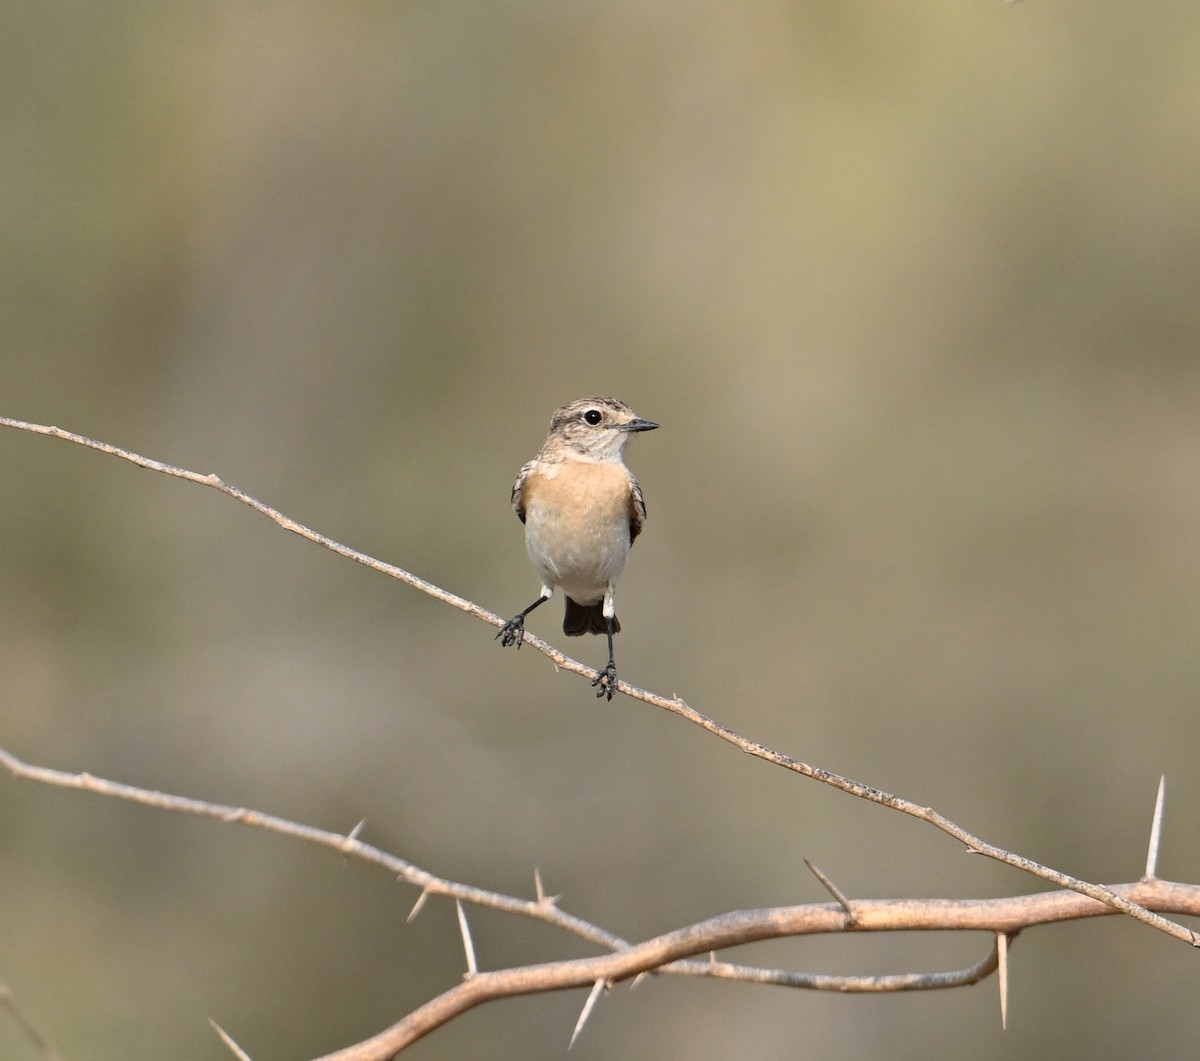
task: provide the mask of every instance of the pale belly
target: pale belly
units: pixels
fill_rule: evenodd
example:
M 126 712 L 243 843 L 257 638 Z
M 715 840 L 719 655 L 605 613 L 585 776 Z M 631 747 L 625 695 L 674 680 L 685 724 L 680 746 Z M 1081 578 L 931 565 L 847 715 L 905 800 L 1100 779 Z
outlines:
M 602 600 L 610 584 L 614 583 L 622 572 L 630 548 L 628 481 L 622 468 L 617 475 L 594 476 L 584 490 L 563 490 L 551 481 L 538 491 L 544 497 L 531 500 L 526 512 L 526 547 L 533 565 L 546 585 L 557 587 L 579 604 L 591 604 Z

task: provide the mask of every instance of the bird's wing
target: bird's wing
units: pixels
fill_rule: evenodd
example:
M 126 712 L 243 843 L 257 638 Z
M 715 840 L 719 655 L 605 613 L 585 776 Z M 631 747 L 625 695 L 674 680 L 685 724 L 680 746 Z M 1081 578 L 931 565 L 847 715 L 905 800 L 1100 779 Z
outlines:
M 522 467 L 513 485 L 511 496 L 511 503 L 518 517 L 523 524 L 526 519 L 526 508 L 524 496 L 525 489 L 536 464 L 536 460 L 531 460 Z
M 639 534 L 646 519 L 646 508 L 642 491 L 636 479 L 630 474 L 630 509 L 629 513 L 630 541 L 631 546 Z

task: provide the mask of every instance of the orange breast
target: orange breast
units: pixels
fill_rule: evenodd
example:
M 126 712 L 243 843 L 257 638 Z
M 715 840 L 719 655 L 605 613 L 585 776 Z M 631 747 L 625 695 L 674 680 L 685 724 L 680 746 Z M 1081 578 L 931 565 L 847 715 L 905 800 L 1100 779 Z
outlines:
M 570 596 L 582 604 L 601 598 L 608 584 L 616 580 L 624 566 L 629 547 L 630 480 L 628 470 L 621 464 L 568 461 L 545 466 L 532 472 L 524 488 L 527 547 L 532 561 L 547 584 L 559 586 Z

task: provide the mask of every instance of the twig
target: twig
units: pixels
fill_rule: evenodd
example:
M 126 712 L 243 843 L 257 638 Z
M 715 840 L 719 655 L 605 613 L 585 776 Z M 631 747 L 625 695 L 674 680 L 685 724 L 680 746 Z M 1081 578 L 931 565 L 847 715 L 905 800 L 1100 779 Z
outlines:
M 7 985 L 0 984 L 0 1007 L 7 1011 L 11 1020 L 20 1032 L 38 1051 L 44 1061 L 59 1061 L 59 1056 L 49 1045 L 34 1026 L 24 1015 L 17 1006 Z
M 211 1019 L 209 1021 L 210 1025 L 218 1035 L 222 1042 L 230 1051 L 236 1059 L 236 1061 L 252 1061 L 252 1059 L 218 1023 Z
M 4 748 L 0 748 L 0 764 L 15 776 L 62 788 L 82 790 L 163 810 L 200 817 L 228 824 L 244 825 L 315 844 L 381 867 L 406 882 L 423 888 L 410 919 L 429 895 L 439 895 L 547 922 L 597 945 L 613 950 L 626 946 L 626 941 L 562 910 L 552 903 L 517 898 L 441 878 L 377 847 L 339 833 L 321 829 L 242 807 L 236 807 L 154 791 L 94 776 L 88 773 L 70 773 L 26 763 Z

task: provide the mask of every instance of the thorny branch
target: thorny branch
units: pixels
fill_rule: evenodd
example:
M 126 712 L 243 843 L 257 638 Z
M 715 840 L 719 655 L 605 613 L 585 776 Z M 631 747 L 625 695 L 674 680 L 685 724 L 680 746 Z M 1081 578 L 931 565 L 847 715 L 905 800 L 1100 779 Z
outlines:
M 29 765 L 0 749 L 0 761 L 18 776 L 96 792 L 170 810 L 252 825 L 330 847 L 383 866 L 423 889 L 413 914 L 429 894 L 442 895 L 548 921 L 614 952 L 601 957 L 468 976 L 463 984 L 427 1004 L 373 1039 L 329 1056 L 321 1061 L 366 1061 L 392 1057 L 399 1049 L 464 1010 L 499 996 L 610 983 L 653 970 L 689 975 L 717 976 L 838 991 L 908 990 L 970 983 L 997 968 L 998 949 L 973 968 L 955 973 L 856 978 L 822 977 L 687 959 L 691 955 L 757 939 L 819 931 L 859 931 L 931 928 L 983 929 L 1010 940 L 1021 927 L 1041 922 L 1120 911 L 1192 946 L 1200 946 L 1195 932 L 1155 912 L 1200 913 L 1199 888 L 1159 881 L 1150 873 L 1138 884 L 1107 887 L 1084 881 L 983 841 L 932 809 L 799 760 L 744 737 L 692 708 L 678 697 L 667 698 L 620 680 L 619 692 L 680 716 L 748 754 L 834 788 L 924 821 L 961 842 L 970 853 L 981 854 L 1079 894 L 1054 893 L 992 902 L 1009 911 L 1003 924 L 982 914 L 987 903 L 915 901 L 848 901 L 837 893 L 839 903 L 729 914 L 635 945 L 560 910 L 538 890 L 536 901 L 523 900 L 444 880 L 358 840 L 357 828 L 344 837 L 256 812 L 142 790 L 82 774 L 72 775 Z M 257 511 L 288 531 L 417 589 L 499 628 L 504 619 L 403 569 L 360 552 L 308 528 L 218 477 L 178 467 L 60 428 L 0 417 L 0 426 L 62 439 L 167 475 L 214 488 Z M 594 671 L 529 633 L 524 640 L 563 669 L 591 678 Z M 1015 904 L 1042 912 L 1039 916 L 1012 914 Z M 872 922 L 872 916 L 885 916 L 886 923 Z
M 613 983 L 654 972 L 846 993 L 876 993 L 954 988 L 975 983 L 996 971 L 1000 955 L 996 943 L 977 964 L 961 970 L 869 976 L 830 976 L 717 961 L 716 952 L 731 946 L 784 937 L 832 933 L 935 930 L 982 931 L 1010 941 L 1020 930 L 1038 925 L 1115 913 L 1113 907 L 1067 890 L 988 900 L 850 899 L 840 895 L 837 902 L 730 912 L 635 944 L 560 910 L 535 879 L 536 900 L 522 899 L 443 879 L 357 838 L 358 826 L 348 834 L 335 833 L 252 810 L 148 790 L 82 773 L 70 773 L 29 764 L 0 747 L 0 764 L 18 778 L 94 793 L 168 811 L 257 828 L 321 846 L 380 867 L 422 889 L 421 896 L 440 895 L 456 898 L 468 956 L 465 981 L 424 1005 L 377 1035 L 317 1061 L 384 1061 L 468 1009 L 497 998 Z M 484 972 L 477 971 L 462 901 L 541 920 L 606 948 L 610 953 L 596 957 Z M 1147 909 L 1200 916 L 1200 886 L 1160 880 L 1148 873 L 1141 881 L 1110 886 L 1109 890 Z M 234 1051 L 239 1050 L 224 1031 L 218 1031 Z
M 348 834 L 335 833 L 252 810 L 148 790 L 83 773 L 70 773 L 29 764 L 0 747 L 0 764 L 16 777 L 116 798 L 155 808 L 261 829 L 321 846 L 377 866 L 422 889 L 421 896 L 442 895 L 456 899 L 468 957 L 465 981 L 434 999 L 376 1036 L 316 1061 L 383 1061 L 467 1010 L 493 999 L 619 982 L 651 972 L 722 979 L 844 993 L 876 993 L 944 989 L 974 984 L 997 970 L 999 952 L 995 944 L 977 964 L 961 970 L 869 976 L 830 976 L 717 961 L 716 952 L 729 947 L 770 939 L 816 934 L 939 930 L 980 931 L 1011 940 L 1020 930 L 1042 924 L 1117 913 L 1111 906 L 1067 890 L 988 900 L 890 899 L 851 900 L 839 894 L 838 902 L 729 912 L 635 944 L 561 910 L 535 880 L 536 900 L 522 899 L 441 878 L 357 838 L 358 826 Z M 610 953 L 596 957 L 484 972 L 477 971 L 462 901 L 540 920 L 606 948 Z M 1145 909 L 1200 915 L 1200 886 L 1166 881 L 1149 874 L 1140 881 L 1106 888 Z
M 1116 913 L 1109 907 L 1083 896 L 1061 891 L 996 900 L 866 900 L 853 903 L 860 920 L 848 930 L 844 912 L 836 903 L 732 912 L 662 935 L 613 954 L 470 975 L 463 982 L 427 1003 L 376 1036 L 315 1061 L 388 1061 L 412 1043 L 467 1010 L 497 998 L 617 982 L 651 970 L 673 972 L 671 963 L 680 957 L 752 941 L 825 932 L 940 929 L 987 930 L 1010 941 L 1020 926 Z M 1160 881 L 1147 881 L 1112 886 L 1137 902 L 1180 913 L 1200 913 L 1200 886 Z M 923 977 L 917 985 L 907 976 L 875 978 L 879 984 L 867 990 L 889 991 L 959 986 L 975 982 L 997 969 L 999 949 L 995 946 L 985 959 L 969 970 Z M 826 990 L 848 990 L 831 984 Z

